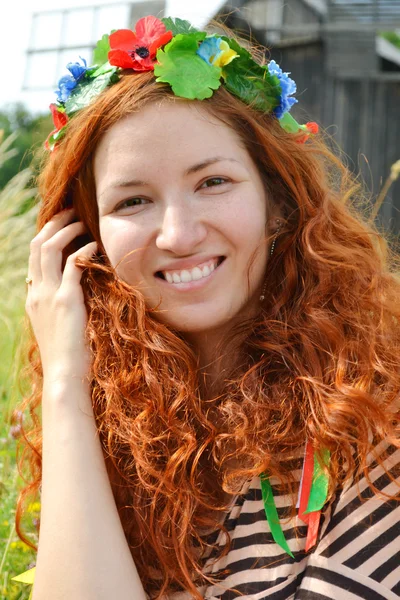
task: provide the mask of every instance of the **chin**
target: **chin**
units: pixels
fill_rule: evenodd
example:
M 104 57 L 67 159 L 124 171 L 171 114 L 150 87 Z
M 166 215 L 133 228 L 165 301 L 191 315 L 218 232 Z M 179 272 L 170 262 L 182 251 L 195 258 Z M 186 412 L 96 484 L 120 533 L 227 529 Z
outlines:
M 181 307 L 169 310 L 161 306 L 159 312 L 153 313 L 155 318 L 159 321 L 179 332 L 194 333 L 198 333 L 215 330 L 226 325 L 230 322 L 237 311 L 228 313 L 225 306 L 221 311 L 216 306 L 211 309 L 205 307 L 201 309 L 197 306 L 193 305 L 192 307 Z

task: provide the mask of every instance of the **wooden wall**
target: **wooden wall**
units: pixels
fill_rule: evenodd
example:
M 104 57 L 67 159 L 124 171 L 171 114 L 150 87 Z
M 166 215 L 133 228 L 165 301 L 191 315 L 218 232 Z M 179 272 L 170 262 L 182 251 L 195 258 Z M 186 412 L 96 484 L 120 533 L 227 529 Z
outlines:
M 391 165 L 400 158 L 400 68 L 390 72 L 383 72 L 381 59 L 377 57 L 374 45 L 366 51 L 362 43 L 351 43 L 355 33 L 321 33 L 291 41 L 284 35 L 281 42 L 271 45 L 263 22 L 252 20 L 251 10 L 252 2 L 247 0 L 242 14 L 236 13 L 230 24 L 244 30 L 246 19 L 250 24 L 251 29 L 259 42 L 270 47 L 270 58 L 275 59 L 284 71 L 290 72 L 297 85 L 297 97 L 300 103 L 292 108 L 292 114 L 302 122 L 314 119 L 329 132 L 347 156 L 347 165 L 356 173 L 360 172 L 367 187 L 374 195 L 372 201 L 376 198 L 390 172 Z M 391 188 L 379 213 L 378 222 L 400 236 L 400 177 Z M 310 21 L 309 7 L 304 8 L 301 0 L 283 4 L 289 8 L 283 12 L 283 25 L 301 23 L 304 16 Z M 346 37 L 345 51 L 339 63 L 336 50 L 343 43 L 342 36 Z M 372 51 L 375 57 L 369 74 L 367 57 Z M 257 10 L 260 14 L 260 0 L 257 0 Z M 267 5 L 269 0 L 263 0 Z
M 376 78 L 356 80 L 328 74 L 325 69 L 324 52 L 324 44 L 320 42 L 296 47 L 272 49 L 271 55 L 285 71 L 290 71 L 297 85 L 297 97 L 300 103 L 292 108 L 293 116 L 298 116 L 301 121 L 315 120 L 325 128 L 347 155 L 347 163 L 353 172 L 360 173 L 369 190 L 374 194 L 374 202 L 390 171 L 390 166 L 400 158 L 400 79 L 397 74 L 383 79 Z M 379 221 L 387 228 L 400 235 L 400 177 L 391 188 L 379 213 Z

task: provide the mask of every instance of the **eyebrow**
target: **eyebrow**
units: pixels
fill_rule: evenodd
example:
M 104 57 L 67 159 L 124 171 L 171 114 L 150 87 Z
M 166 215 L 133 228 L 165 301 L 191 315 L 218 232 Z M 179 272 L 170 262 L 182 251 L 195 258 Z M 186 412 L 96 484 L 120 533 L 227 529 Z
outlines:
M 237 163 L 240 162 L 235 159 L 218 156 L 216 156 L 205 160 L 197 164 L 192 166 L 185 171 L 185 175 L 189 175 L 200 171 L 209 166 L 218 162 L 225 161 L 229 161 Z
M 184 175 L 187 176 L 198 172 L 215 163 L 224 161 L 228 161 L 232 162 L 239 163 L 236 159 L 218 156 L 214 156 L 207 159 L 190 167 L 185 171 Z M 103 191 L 99 198 L 100 199 L 107 190 L 114 188 L 139 187 L 145 186 L 150 184 L 142 180 L 136 179 L 128 179 L 126 180 L 117 180 L 114 182 Z

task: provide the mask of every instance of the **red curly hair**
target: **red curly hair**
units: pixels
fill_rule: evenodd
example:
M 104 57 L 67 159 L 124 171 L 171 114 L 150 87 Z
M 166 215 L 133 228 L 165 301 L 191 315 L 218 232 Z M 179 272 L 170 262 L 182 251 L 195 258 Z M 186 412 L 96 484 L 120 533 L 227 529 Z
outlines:
M 273 114 L 260 114 L 221 88 L 200 106 L 237 132 L 259 170 L 270 196 L 283 204 L 283 226 L 265 275 L 269 292 L 258 313 L 235 326 L 216 350 L 216 356 L 229 346 L 237 352 L 240 360 L 223 374 L 210 397 L 202 397 L 196 356 L 180 334 L 158 321 L 153 310 L 147 309 L 142 294 L 118 278 L 101 246 L 92 162 L 95 149 L 104 132 L 120 119 L 156 101 L 188 102 L 175 97 L 168 86 L 156 83 L 152 73 L 125 75 L 70 121 L 68 132 L 38 178 L 42 202 L 38 222 L 39 229 L 63 208 L 73 205 L 90 232 L 90 238 L 99 242 L 99 254 L 94 260 L 85 262 L 82 282 L 89 316 L 87 334 L 92 349 L 91 388 L 93 406 L 111 484 L 127 540 L 145 590 L 158 598 L 172 591 L 186 589 L 197 599 L 202 598 L 194 586 L 215 579 L 202 575 L 202 557 L 207 546 L 199 530 L 206 527 L 225 529 L 219 522 L 220 513 L 227 508 L 226 495 L 238 493 L 238 482 L 266 471 L 278 477 L 284 490 L 294 495 L 294 485 L 288 463 L 308 438 L 317 450 L 330 449 L 330 497 L 352 474 L 368 473 L 366 457 L 376 443 L 385 438 L 400 447 L 395 402 L 400 390 L 400 297 L 399 260 L 384 237 L 367 219 L 368 203 L 364 190 L 320 136 L 299 145 L 299 136 L 284 132 Z M 32 335 L 30 342 L 28 372 L 31 390 L 18 409 L 29 410 L 33 421 L 31 431 L 24 431 L 24 451 L 18 465 L 29 468 L 29 482 L 19 495 L 16 515 L 17 533 L 28 545 L 35 547 L 21 530 L 21 519 L 28 496 L 38 493 L 41 480 L 41 427 L 36 411 L 41 403 L 42 373 L 37 345 Z M 240 464 L 232 466 L 233 456 L 240 457 Z M 222 554 L 229 551 L 229 537 Z

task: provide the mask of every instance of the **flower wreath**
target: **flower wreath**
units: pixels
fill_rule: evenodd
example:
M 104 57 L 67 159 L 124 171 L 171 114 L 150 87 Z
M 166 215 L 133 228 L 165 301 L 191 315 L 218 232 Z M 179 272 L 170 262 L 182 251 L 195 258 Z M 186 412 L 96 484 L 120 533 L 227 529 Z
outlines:
M 228 90 L 247 104 L 260 111 L 275 114 L 284 130 L 290 133 L 304 132 L 297 141 L 302 143 L 318 131 L 318 125 L 312 122 L 301 126 L 288 112 L 297 101 L 292 95 L 296 92 L 296 83 L 272 60 L 266 65 L 258 65 L 247 50 L 239 45 L 236 40 L 224 36 L 210 35 L 193 27 L 187 20 L 167 18 L 160 19 L 148 15 L 137 22 L 135 32 L 124 28 L 105 35 L 97 42 L 93 57 L 94 64 L 89 67 L 84 59 L 80 58 L 80 62 L 68 63 L 67 68 L 71 72 L 60 79 L 56 90 L 57 102 L 50 105 L 55 128 L 46 139 L 45 147 L 52 151 L 65 134 L 69 120 L 74 113 L 90 104 L 95 97 L 107 87 L 117 82 L 122 71 L 128 69 L 138 72 L 153 70 L 157 82 L 168 83 L 176 96 L 194 100 L 202 100 L 210 97 L 223 83 Z

